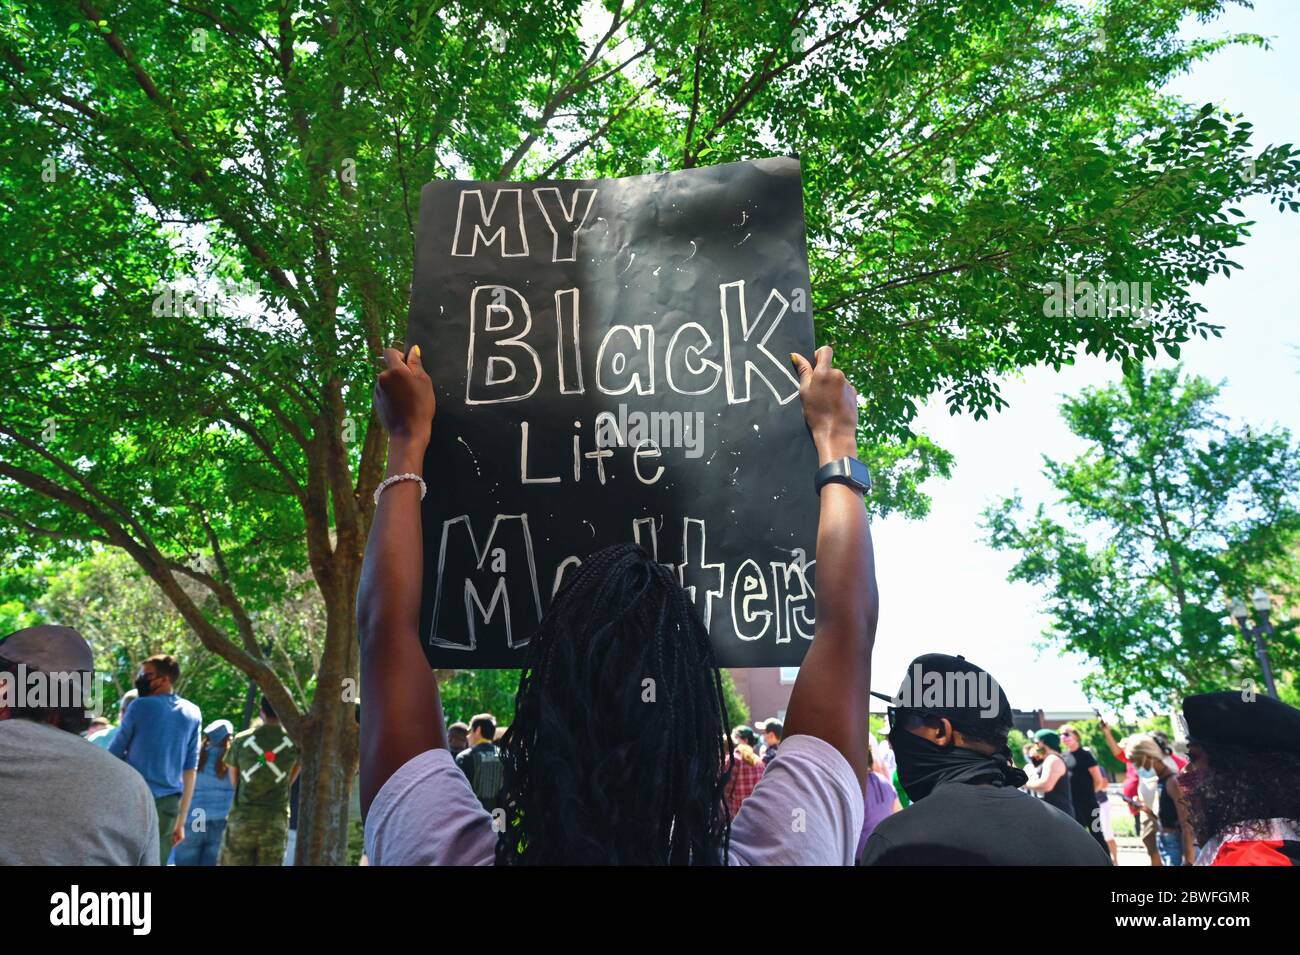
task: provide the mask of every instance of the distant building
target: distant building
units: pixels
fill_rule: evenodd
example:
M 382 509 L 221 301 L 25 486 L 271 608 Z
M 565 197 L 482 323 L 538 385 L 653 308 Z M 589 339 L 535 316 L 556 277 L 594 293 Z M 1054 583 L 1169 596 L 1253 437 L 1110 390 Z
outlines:
M 1025 735 L 1029 735 L 1040 729 L 1048 729 L 1055 730 L 1068 723 L 1093 719 L 1096 715 L 1090 711 L 1045 711 L 1041 709 L 1030 711 L 1012 709 L 1014 727 Z
M 738 690 L 747 705 L 751 722 L 774 717 L 784 723 L 789 700 L 798 671 L 798 667 L 768 667 L 764 668 L 729 668 Z
M 1039 710 L 1029 711 L 1024 711 L 1013 708 L 1012 712 L 1014 728 L 1027 736 L 1042 728 L 1043 711 Z
M 1043 728 L 1055 730 L 1066 724 L 1079 722 L 1096 718 L 1091 710 L 1038 711 L 1042 717 Z

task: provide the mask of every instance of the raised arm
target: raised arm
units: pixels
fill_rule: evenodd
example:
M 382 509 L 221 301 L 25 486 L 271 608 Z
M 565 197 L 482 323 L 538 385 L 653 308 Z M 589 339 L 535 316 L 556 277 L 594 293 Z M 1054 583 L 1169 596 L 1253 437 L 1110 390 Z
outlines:
M 1113 757 L 1122 762 L 1127 764 L 1128 760 L 1118 745 L 1110 728 L 1108 723 L 1102 720 L 1100 725 L 1104 738 Z
M 368 538 L 358 595 L 361 684 L 361 805 L 363 816 L 386 781 L 408 760 L 428 750 L 448 746 L 436 680 L 420 645 L 418 623 L 423 575 L 420 483 L 408 480 L 389 485 L 380 496 Z M 389 436 L 387 476 L 409 473 L 421 475 L 436 406 L 432 384 L 415 346 L 405 360 L 396 349 L 385 349 L 386 369 L 379 376 L 374 399 L 378 415 Z
M 792 692 L 784 728 L 786 736 L 804 734 L 821 738 L 839 750 L 850 763 L 861 785 L 865 785 L 870 763 L 868 741 L 870 661 L 878 615 L 878 597 L 869 525 L 862 495 L 845 484 L 831 483 L 822 488 L 816 552 L 816 617 L 814 639 L 805 657 Z M 841 371 L 833 367 L 831 346 L 824 346 L 815 353 L 813 365 L 799 355 L 791 356 L 800 377 L 800 394 L 805 416 L 821 465 L 843 457 L 856 457 L 857 395 Z

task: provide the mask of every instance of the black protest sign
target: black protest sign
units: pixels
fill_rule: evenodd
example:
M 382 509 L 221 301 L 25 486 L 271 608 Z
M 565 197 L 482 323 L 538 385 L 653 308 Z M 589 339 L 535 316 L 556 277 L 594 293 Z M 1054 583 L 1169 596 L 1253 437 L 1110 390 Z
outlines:
M 810 356 L 814 347 L 799 164 L 784 158 L 614 180 L 430 183 L 422 194 L 407 344 L 419 344 L 439 400 L 425 472 L 429 490 L 422 509 L 426 579 L 420 633 L 435 667 L 522 666 L 527 642 L 564 575 L 596 549 L 633 539 L 676 573 L 708 627 L 722 666 L 798 665 L 812 637 L 817 458 L 803 421 L 791 351 Z

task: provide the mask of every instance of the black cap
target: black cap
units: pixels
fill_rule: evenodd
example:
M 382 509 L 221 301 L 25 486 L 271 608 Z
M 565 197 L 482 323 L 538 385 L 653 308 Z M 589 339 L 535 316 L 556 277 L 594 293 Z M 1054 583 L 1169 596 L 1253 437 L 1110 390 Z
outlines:
M 1010 703 L 997 681 L 986 671 L 961 656 L 933 653 L 919 656 L 910 664 L 897 694 L 892 697 L 872 690 L 872 695 L 888 702 L 899 710 L 928 713 L 953 720 L 971 721 L 978 720 L 1010 725 L 1013 721 Z
M 1190 696 L 1183 701 L 1183 712 L 1190 740 L 1200 743 L 1220 744 L 1250 751 L 1277 751 L 1300 754 L 1300 710 L 1265 695 L 1245 694 L 1239 691 L 1224 691 Z

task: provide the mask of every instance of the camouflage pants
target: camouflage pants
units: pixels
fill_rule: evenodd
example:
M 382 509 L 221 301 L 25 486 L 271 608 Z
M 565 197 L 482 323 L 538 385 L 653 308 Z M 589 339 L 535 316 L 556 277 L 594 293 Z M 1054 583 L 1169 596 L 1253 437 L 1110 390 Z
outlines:
M 282 866 L 288 836 L 288 817 L 240 816 L 232 812 L 228 820 L 218 862 L 219 866 Z

